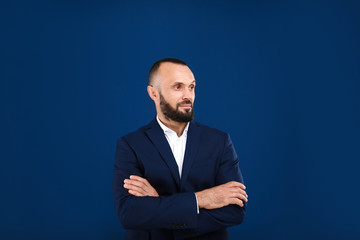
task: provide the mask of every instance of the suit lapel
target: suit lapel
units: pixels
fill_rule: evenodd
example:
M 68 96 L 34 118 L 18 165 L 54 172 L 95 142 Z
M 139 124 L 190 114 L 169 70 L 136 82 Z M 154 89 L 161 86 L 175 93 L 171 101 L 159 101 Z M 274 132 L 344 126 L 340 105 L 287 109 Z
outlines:
M 199 127 L 195 121 L 191 121 L 189 127 L 187 136 L 186 147 L 185 151 L 183 167 L 182 171 L 181 184 L 180 190 L 185 186 L 186 180 L 188 176 L 193 162 L 195 158 L 197 152 L 199 148 L 201 132 L 201 128 Z
M 147 127 L 146 133 L 161 155 L 165 163 L 166 163 L 170 170 L 178 187 L 180 186 L 180 179 L 178 167 L 175 159 L 172 153 L 171 149 L 162 129 L 161 128 L 155 118 Z

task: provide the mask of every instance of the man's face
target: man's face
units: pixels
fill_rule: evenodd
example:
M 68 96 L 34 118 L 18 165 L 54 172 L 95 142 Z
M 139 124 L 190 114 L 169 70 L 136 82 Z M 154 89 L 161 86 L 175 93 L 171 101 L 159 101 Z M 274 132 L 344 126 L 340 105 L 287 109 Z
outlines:
M 178 103 L 177 102 L 176 108 L 173 108 L 170 104 L 170 103 L 165 100 L 164 96 L 163 96 L 160 91 L 160 107 L 163 114 L 168 118 L 175 121 L 180 122 L 188 122 L 192 120 L 193 120 L 194 114 L 192 102 L 190 100 L 186 100 L 182 102 Z M 183 105 L 189 106 L 191 108 L 184 108 L 185 112 L 180 111 Z
M 158 84 L 160 101 L 159 102 L 162 113 L 168 118 L 174 121 L 179 122 L 188 122 L 192 120 L 194 116 L 193 104 L 195 97 L 195 81 L 194 76 L 191 71 L 188 67 L 183 65 L 165 62 L 166 63 L 162 63 L 158 71 L 159 81 L 159 86 Z

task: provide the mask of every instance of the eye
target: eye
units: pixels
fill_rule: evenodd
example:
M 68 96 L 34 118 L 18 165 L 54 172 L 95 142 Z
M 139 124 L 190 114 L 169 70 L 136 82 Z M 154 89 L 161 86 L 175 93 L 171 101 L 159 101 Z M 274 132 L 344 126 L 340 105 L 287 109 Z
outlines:
M 180 89 L 181 88 L 180 84 L 178 84 L 173 87 L 176 89 Z
M 192 85 L 188 87 L 191 89 L 192 91 L 195 87 L 195 85 Z

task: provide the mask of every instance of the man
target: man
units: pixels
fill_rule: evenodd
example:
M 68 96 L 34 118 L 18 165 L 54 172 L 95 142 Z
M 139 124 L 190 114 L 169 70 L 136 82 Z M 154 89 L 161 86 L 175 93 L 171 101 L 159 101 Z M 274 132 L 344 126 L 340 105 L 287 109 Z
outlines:
M 143 240 L 148 239 L 158 240 L 167 239 L 214 239 L 218 240 L 228 239 L 227 227 L 239 224 L 243 221 L 247 196 L 238 164 L 238 159 L 228 134 L 201 124 L 193 120 L 194 114 L 193 106 L 195 97 L 195 77 L 184 61 L 168 58 L 157 61 L 150 70 L 149 77 L 148 94 L 155 104 L 157 115 L 151 123 L 119 139 L 117 145 L 114 169 L 114 180 L 113 187 L 116 212 L 123 227 L 127 230 L 125 239 Z

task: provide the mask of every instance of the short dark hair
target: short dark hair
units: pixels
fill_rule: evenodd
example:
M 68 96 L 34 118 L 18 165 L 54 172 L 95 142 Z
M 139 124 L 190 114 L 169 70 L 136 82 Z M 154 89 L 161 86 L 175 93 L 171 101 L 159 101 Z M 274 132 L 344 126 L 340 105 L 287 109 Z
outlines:
M 153 83 L 153 79 L 157 72 L 161 64 L 161 63 L 165 62 L 169 62 L 177 64 L 180 64 L 186 66 L 188 65 L 183 61 L 175 58 L 166 58 L 164 59 L 158 60 L 158 61 L 154 63 L 150 69 L 149 74 L 149 85 L 152 85 Z

